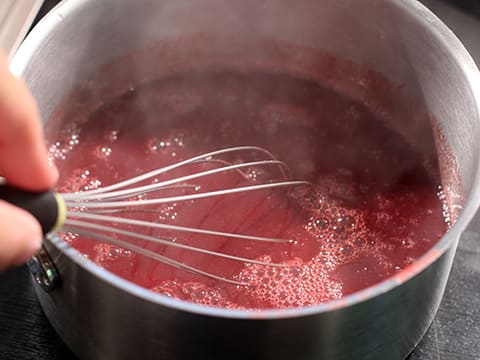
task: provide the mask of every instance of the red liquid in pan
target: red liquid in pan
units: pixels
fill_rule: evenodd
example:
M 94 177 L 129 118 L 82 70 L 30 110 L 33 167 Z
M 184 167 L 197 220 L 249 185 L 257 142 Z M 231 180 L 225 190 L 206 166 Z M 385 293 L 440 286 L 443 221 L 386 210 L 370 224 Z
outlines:
M 441 202 L 432 136 L 428 133 L 424 141 L 431 142 L 430 153 L 419 153 L 398 134 L 364 107 L 312 82 L 281 75 L 255 74 L 218 73 L 190 74 L 160 81 L 138 88 L 97 109 L 83 126 L 72 125 L 63 131 L 63 138 L 51 146 L 51 155 L 62 172 L 61 191 L 68 192 L 97 188 L 165 165 L 220 148 L 242 145 L 257 145 L 269 150 L 289 165 L 293 179 L 307 179 L 314 188 L 281 189 L 161 205 L 150 213 L 126 212 L 122 216 L 151 221 L 262 236 L 295 239 L 293 244 L 260 244 L 242 240 L 170 232 L 163 230 L 147 230 L 148 234 L 229 254 L 289 264 L 285 267 L 268 267 L 221 259 L 180 249 L 138 241 L 143 246 L 191 266 L 249 284 L 245 286 L 233 285 L 159 263 L 122 248 L 70 234 L 65 235 L 72 245 L 93 261 L 120 276 L 149 289 L 177 298 L 213 306 L 233 308 L 286 308 L 318 304 L 336 299 L 376 283 L 403 269 L 428 250 L 446 232 L 445 210 Z M 256 183 L 254 178 L 278 176 L 277 169 L 246 169 L 249 181 L 237 173 L 223 173 L 188 184 L 208 190 Z M 156 180 L 212 168 L 212 163 L 192 165 Z M 248 161 L 253 155 L 247 153 L 230 161 Z M 192 192 L 190 187 L 175 193 Z

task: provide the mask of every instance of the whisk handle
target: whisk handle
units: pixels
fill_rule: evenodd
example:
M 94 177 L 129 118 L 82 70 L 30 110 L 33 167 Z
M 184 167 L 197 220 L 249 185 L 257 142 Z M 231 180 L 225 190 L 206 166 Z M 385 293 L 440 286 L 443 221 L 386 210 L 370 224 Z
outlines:
M 51 191 L 37 192 L 26 191 L 4 184 L 0 184 L 0 199 L 26 210 L 34 216 L 40 224 L 44 234 L 57 230 L 62 226 L 66 216 L 66 209 L 64 201 L 60 194 L 55 193 Z

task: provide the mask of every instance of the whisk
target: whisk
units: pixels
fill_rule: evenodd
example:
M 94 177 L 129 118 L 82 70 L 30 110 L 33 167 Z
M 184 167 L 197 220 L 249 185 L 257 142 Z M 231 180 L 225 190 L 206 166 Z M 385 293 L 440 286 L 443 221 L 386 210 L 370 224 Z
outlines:
M 5 184 L 0 184 L 0 198 L 25 209 L 34 215 L 41 225 L 44 234 L 57 231 L 70 232 L 117 246 L 177 268 L 232 284 L 244 285 L 242 282 L 224 277 L 163 255 L 128 240 L 142 240 L 176 248 L 240 262 L 270 266 L 285 266 L 280 263 L 268 262 L 256 259 L 232 255 L 182 243 L 165 238 L 149 235 L 147 229 L 161 229 L 177 233 L 190 233 L 209 236 L 217 236 L 256 242 L 289 243 L 294 240 L 234 233 L 176 225 L 159 222 L 145 221 L 121 216 L 117 214 L 133 211 L 146 212 L 156 211 L 154 207 L 162 204 L 175 203 L 268 189 L 285 188 L 309 185 L 307 181 L 290 180 L 288 166 L 283 162 L 278 160 L 267 150 L 254 146 L 237 146 L 218 150 L 196 156 L 105 187 L 73 193 L 57 193 L 50 191 L 35 193 L 21 190 Z M 232 172 L 246 180 L 236 187 L 205 189 L 190 182 L 203 178 L 226 172 Z M 158 177 L 194 165 L 192 164 L 211 164 L 207 170 L 189 172 L 181 176 L 159 180 Z M 265 178 L 251 180 L 247 172 L 251 168 L 258 169 L 271 169 L 265 173 L 278 175 Z M 225 155 L 253 159 L 252 161 L 232 162 L 224 160 Z M 140 231 L 131 231 L 112 224 L 133 226 Z

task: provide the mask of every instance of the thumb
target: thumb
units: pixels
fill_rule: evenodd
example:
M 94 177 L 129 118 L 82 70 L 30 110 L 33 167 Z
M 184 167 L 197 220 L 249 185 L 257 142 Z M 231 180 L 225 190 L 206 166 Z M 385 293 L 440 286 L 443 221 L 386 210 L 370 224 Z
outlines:
M 30 257 L 40 248 L 42 241 L 42 234 L 40 226 L 33 216 L 24 210 L 16 207 L 3 201 L 0 201 L 0 269 L 1 270 L 13 265 L 19 265 L 23 263 Z

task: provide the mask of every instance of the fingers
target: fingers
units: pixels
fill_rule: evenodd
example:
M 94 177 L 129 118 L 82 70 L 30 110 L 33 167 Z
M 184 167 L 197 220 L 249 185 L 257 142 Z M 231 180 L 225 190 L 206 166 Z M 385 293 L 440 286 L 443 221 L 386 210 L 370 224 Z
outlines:
M 42 234 L 40 226 L 33 216 L 27 212 L 8 203 L 0 200 L 0 270 L 10 266 L 22 264 L 40 248 L 42 240 Z
M 48 164 L 48 157 L 44 142 L 40 119 L 35 102 L 23 82 L 14 77 L 8 70 L 8 65 L 5 57 L 0 53 L 0 175 L 6 178 L 9 184 L 29 190 L 45 190 L 53 186 L 59 176 L 56 169 Z
M 58 176 L 56 169 L 48 164 L 48 157 L 44 142 L 40 119 L 36 105 L 23 82 L 17 79 L 9 72 L 7 60 L 4 55 L 0 53 L 0 176 L 4 176 L 9 184 L 28 190 L 45 190 L 53 186 Z M 42 234 L 40 225 L 33 216 L 26 211 L 0 200 L 0 269 L 25 262 L 41 246 Z

